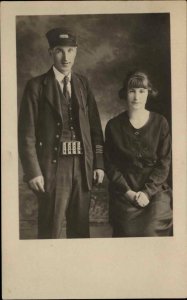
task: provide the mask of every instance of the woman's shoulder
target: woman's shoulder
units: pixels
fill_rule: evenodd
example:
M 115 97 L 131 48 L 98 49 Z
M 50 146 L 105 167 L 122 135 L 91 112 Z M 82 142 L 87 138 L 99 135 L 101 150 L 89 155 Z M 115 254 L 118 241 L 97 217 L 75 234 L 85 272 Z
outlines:
M 166 117 L 161 114 L 160 114 L 156 112 L 151 111 L 150 113 L 151 115 L 152 120 L 156 122 L 163 123 L 168 123 Z
M 108 128 L 108 126 L 111 127 L 111 126 L 113 127 L 118 126 L 121 122 L 123 120 L 127 118 L 127 111 L 124 111 L 119 114 L 113 117 L 108 121 L 107 126 Z
M 151 124 L 152 128 L 154 128 L 158 130 L 159 133 L 160 131 L 160 130 L 164 132 L 167 132 L 171 130 L 170 126 L 167 119 L 166 118 L 166 117 L 158 113 L 152 112 L 151 113 Z

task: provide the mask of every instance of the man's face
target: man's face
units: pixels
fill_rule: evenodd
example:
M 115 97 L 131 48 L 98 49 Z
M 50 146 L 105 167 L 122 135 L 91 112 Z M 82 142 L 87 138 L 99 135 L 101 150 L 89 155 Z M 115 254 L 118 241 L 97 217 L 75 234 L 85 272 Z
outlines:
M 54 65 L 58 71 L 66 75 L 69 74 L 73 66 L 77 51 L 77 47 L 69 46 L 57 46 L 49 50 L 51 55 L 52 56 Z

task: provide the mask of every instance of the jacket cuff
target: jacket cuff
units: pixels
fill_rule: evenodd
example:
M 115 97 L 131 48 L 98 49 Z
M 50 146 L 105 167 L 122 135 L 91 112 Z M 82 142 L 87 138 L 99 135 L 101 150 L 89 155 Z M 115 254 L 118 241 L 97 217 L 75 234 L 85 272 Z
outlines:
M 104 170 L 104 165 L 103 154 L 96 154 L 95 156 L 94 165 L 94 169 L 100 169 Z
M 123 181 L 123 177 L 121 178 L 120 179 L 117 183 L 121 191 L 125 193 L 130 190 L 132 189 L 128 186 L 128 185 L 124 179 Z
M 147 190 L 141 190 L 141 192 L 142 192 L 147 196 L 150 201 L 151 197 L 151 196 Z
M 94 169 L 100 169 L 104 170 L 104 164 L 103 149 L 103 145 L 96 145 L 94 151 Z
M 38 170 L 34 172 L 35 171 L 31 172 L 27 173 L 29 172 L 25 172 L 23 176 L 23 180 L 24 182 L 28 182 L 33 179 L 39 176 L 43 176 L 43 175 L 40 169 L 38 169 Z

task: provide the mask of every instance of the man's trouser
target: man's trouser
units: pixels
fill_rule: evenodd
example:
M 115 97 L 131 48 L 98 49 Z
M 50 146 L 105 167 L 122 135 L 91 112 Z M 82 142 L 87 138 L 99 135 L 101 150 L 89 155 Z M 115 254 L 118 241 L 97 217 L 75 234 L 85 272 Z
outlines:
M 87 238 L 90 236 L 89 231 L 89 217 L 90 197 L 90 193 L 87 188 L 84 171 L 83 159 L 84 159 L 83 155 L 74 155 L 64 156 L 59 156 L 56 178 L 56 185 L 52 196 L 44 197 L 46 196 L 40 197 L 39 204 L 39 209 L 38 238 L 52 238 L 56 239 L 61 238 Z

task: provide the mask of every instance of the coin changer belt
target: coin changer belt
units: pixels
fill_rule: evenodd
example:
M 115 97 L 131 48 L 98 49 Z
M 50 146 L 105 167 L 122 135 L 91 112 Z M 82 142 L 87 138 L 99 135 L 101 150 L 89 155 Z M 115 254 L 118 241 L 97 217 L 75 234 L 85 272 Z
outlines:
M 71 141 L 69 142 L 62 142 L 61 153 L 61 155 L 79 155 L 83 154 L 83 151 L 82 146 L 80 141 Z

